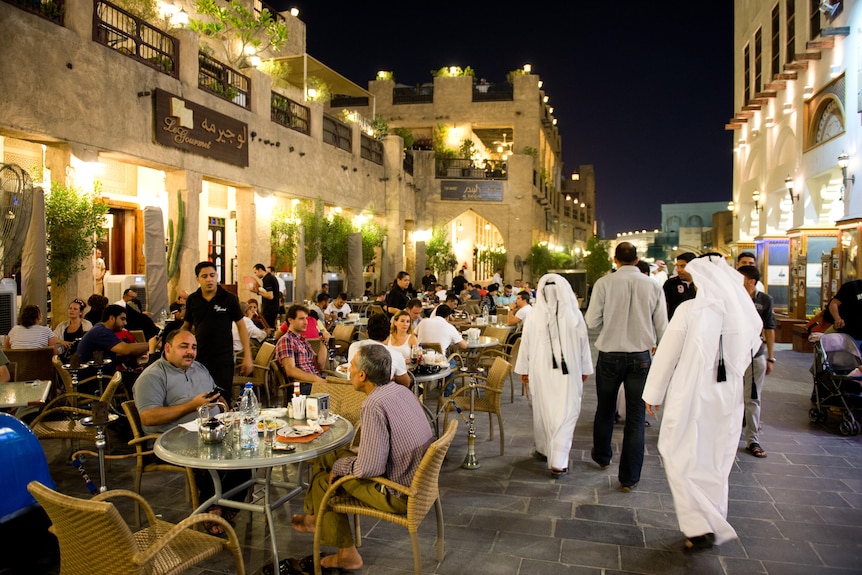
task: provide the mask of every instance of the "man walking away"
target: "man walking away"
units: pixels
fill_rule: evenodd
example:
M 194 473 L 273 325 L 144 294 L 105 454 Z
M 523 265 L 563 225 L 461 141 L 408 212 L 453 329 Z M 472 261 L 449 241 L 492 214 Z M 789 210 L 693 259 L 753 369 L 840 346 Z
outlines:
M 626 398 L 626 417 L 618 477 L 623 491 L 631 492 L 639 482 L 643 462 L 645 407 L 641 396 L 651 362 L 651 355 L 667 328 L 667 315 L 664 297 L 660 286 L 637 269 L 637 250 L 630 242 L 622 242 L 616 246 L 614 258 L 618 271 L 598 279 L 593 290 L 586 316 L 588 328 L 601 330 L 596 343 L 599 354 L 596 370 L 597 409 L 594 420 L 592 459 L 603 469 L 608 467 L 613 455 L 611 443 L 615 418 L 617 393 L 620 385 L 624 385 Z

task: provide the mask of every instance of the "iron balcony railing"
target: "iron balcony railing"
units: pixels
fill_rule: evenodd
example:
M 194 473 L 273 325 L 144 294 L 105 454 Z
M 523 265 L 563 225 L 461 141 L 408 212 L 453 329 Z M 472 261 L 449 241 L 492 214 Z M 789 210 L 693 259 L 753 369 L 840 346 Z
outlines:
M 514 101 L 514 92 L 513 85 L 508 83 L 480 84 L 473 85 L 472 102 L 479 102 Z
M 310 115 L 309 108 L 303 106 L 276 92 L 271 92 L 271 117 L 272 121 L 298 132 L 308 135 L 310 134 L 310 128 L 309 121 Z
M 352 149 L 352 134 L 350 126 L 338 121 L 330 116 L 324 114 L 323 119 L 323 141 L 351 153 Z
M 113 4 L 104 0 L 95 0 L 93 15 L 93 40 L 172 77 L 178 77 L 179 41 L 132 14 Z
M 341 95 L 334 95 L 330 100 L 330 106 L 333 108 L 360 107 L 367 107 L 369 104 L 369 98 L 365 97 Z
M 433 103 L 433 84 L 413 87 L 399 87 L 393 88 L 393 104 L 410 104 Z
M 46 19 L 62 26 L 64 24 L 65 0 L 4 0 L 8 3 L 18 7 L 24 10 L 40 16 Z
M 410 150 L 406 150 L 402 163 L 404 172 L 412 176 L 413 175 L 414 161 L 414 156 Z
M 200 88 L 246 109 L 251 109 L 251 82 L 249 78 L 203 52 L 199 52 L 199 67 L 198 84 Z
M 457 179 L 490 179 L 503 180 L 508 179 L 506 163 L 498 160 L 483 160 L 481 164 L 477 164 L 474 160 L 467 158 L 443 158 L 437 157 L 435 160 L 435 170 L 436 178 Z

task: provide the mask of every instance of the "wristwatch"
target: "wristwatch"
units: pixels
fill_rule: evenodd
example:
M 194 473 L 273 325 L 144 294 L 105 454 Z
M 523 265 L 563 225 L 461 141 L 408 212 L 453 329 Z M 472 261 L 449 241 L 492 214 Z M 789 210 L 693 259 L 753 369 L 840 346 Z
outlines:
M 775 363 L 775 358 L 767 358 L 767 362 L 771 363 Z

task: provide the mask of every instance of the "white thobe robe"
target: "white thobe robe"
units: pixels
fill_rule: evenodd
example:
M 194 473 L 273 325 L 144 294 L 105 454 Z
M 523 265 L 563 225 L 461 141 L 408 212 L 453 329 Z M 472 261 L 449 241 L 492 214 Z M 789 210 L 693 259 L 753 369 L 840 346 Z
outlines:
M 593 372 L 587 327 L 572 290 L 566 279 L 554 274 L 548 274 L 539 281 L 536 304 L 524 321 L 521 344 L 515 368 L 516 374 L 528 374 L 532 401 L 534 442 L 536 451 L 546 455 L 549 469 L 567 469 L 574 430 L 580 413 L 583 389 L 583 376 Z M 552 280 L 556 290 L 553 296 L 546 298 L 545 284 Z M 565 359 L 568 373 L 563 374 L 561 358 Z M 552 354 L 556 361 L 555 369 Z
M 645 403 L 662 406 L 658 446 L 673 497 L 680 529 L 688 538 L 713 533 L 717 544 L 736 538 L 736 532 L 726 519 L 728 502 L 728 478 L 737 452 L 744 410 L 743 395 L 743 375 L 751 359 L 752 347 L 759 346 L 759 328 L 753 322 L 750 330 L 745 322 L 757 320 L 753 305 L 726 310 L 738 304 L 720 298 L 702 297 L 701 288 L 696 299 L 684 302 L 678 307 L 658 348 L 649 372 L 642 397 Z M 726 381 L 717 382 L 720 337 L 726 371 Z M 736 315 L 733 321 L 728 320 L 728 313 Z M 696 286 L 702 283 L 695 277 Z

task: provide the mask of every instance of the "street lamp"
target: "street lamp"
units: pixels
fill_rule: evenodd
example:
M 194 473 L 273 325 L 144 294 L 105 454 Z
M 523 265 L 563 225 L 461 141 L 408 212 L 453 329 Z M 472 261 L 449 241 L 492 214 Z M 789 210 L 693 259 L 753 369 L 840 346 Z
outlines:
M 850 183 L 855 183 L 855 175 L 850 175 L 848 178 L 847 172 L 847 168 L 849 164 L 849 155 L 843 151 L 838 157 L 838 164 L 842 171 L 842 176 L 843 184 L 841 190 L 841 197 L 839 198 L 842 202 L 844 199 L 844 192 L 849 182 Z
M 792 202 L 798 201 L 800 195 L 798 191 L 794 193 L 794 183 L 792 178 L 789 175 L 785 180 L 785 185 L 788 192 L 788 195 Z

